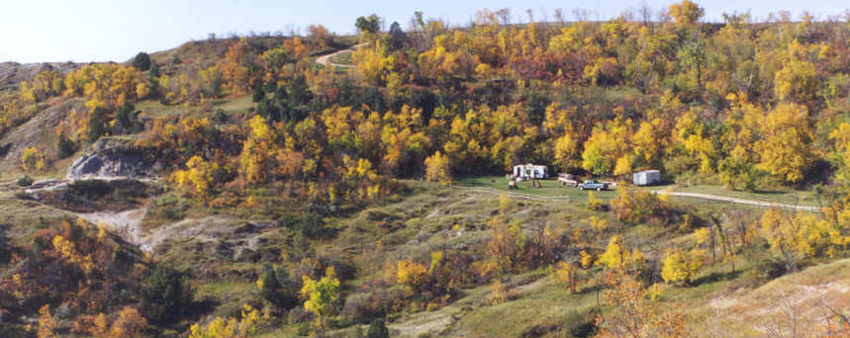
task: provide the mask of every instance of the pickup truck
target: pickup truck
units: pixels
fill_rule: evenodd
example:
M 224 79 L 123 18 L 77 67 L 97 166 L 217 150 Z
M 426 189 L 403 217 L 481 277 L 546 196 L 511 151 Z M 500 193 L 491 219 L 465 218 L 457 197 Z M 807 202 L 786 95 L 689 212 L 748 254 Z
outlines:
M 599 191 L 608 189 L 608 184 L 591 180 L 580 183 L 578 186 L 580 190 L 595 190 Z

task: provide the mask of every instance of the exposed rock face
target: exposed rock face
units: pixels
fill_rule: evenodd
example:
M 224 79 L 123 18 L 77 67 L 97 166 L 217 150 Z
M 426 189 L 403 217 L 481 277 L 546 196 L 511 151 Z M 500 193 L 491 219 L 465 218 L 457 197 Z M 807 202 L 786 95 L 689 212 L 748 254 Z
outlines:
M 22 64 L 14 62 L 0 62 L 0 89 L 17 85 L 24 81 L 28 81 L 41 71 L 53 69 L 65 73 L 74 70 L 82 65 L 69 62 L 55 63 L 32 63 Z
M 56 131 L 56 127 L 73 111 L 81 112 L 86 109 L 84 105 L 85 100 L 80 98 L 63 99 L 55 105 L 39 112 L 25 123 L 9 131 L 0 137 L 0 158 L 7 163 L 17 164 L 24 150 L 31 147 L 36 147 L 48 154 L 55 152 L 55 145 L 58 139 Z
M 76 159 L 69 169 L 66 177 L 68 180 L 87 179 L 150 179 L 155 177 L 155 165 L 148 163 L 140 153 L 124 149 L 106 149 L 93 152 L 82 156 Z

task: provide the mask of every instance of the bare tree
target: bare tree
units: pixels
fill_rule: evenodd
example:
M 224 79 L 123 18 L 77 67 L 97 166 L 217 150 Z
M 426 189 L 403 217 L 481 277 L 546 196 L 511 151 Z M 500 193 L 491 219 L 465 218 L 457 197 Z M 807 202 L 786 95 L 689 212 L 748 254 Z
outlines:
M 576 21 L 580 22 L 584 22 L 588 21 L 588 18 L 591 13 L 592 12 L 588 9 L 584 8 L 575 8 L 571 11 Z
M 653 15 L 653 11 L 644 1 L 638 11 L 639 14 L 643 23 L 643 24 L 648 26 L 651 22 Z
M 555 15 L 556 21 L 558 21 L 560 23 L 561 27 L 565 27 L 566 26 L 566 22 L 564 16 L 563 17 L 563 12 L 561 8 L 559 8 L 555 10 Z

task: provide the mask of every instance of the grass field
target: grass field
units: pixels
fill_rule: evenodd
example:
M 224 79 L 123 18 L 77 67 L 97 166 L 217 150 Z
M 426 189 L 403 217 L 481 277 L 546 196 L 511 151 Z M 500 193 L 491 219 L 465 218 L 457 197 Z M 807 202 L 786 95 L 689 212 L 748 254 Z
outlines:
M 334 64 L 351 65 L 352 63 L 352 52 L 341 52 L 341 53 L 334 56 L 330 58 L 330 62 Z
M 198 117 L 208 116 L 210 114 L 199 112 L 193 108 L 182 105 L 166 105 L 156 100 L 147 100 L 139 102 L 135 105 L 136 109 L 144 112 L 146 116 L 151 117 L 167 116 L 182 115 L 190 112 L 198 114 Z M 214 100 L 212 103 L 212 110 L 222 109 L 226 114 L 231 115 L 244 112 L 255 105 L 250 95 L 235 97 L 230 97 Z
M 698 185 L 687 187 L 680 187 L 673 185 L 666 185 L 662 186 L 638 187 L 634 188 L 654 191 L 663 190 L 669 190 L 679 192 L 706 194 L 727 197 L 786 204 L 794 205 L 819 206 L 819 201 L 813 191 L 780 190 L 749 192 L 728 190 L 718 186 Z M 518 182 L 518 189 L 508 189 L 508 180 L 502 176 L 474 176 L 470 177 L 461 177 L 455 180 L 458 186 L 484 188 L 500 191 L 546 197 L 567 197 L 575 201 L 585 201 L 587 197 L 587 192 L 568 186 L 561 186 L 555 179 L 539 180 L 543 188 L 532 188 L 531 181 Z M 595 196 L 604 200 L 609 200 L 617 195 L 616 187 L 605 191 L 598 192 L 594 191 Z M 705 203 L 723 203 L 716 201 L 710 201 L 688 197 L 672 197 L 680 200 L 701 201 Z
M 531 181 L 517 182 L 518 189 L 508 189 L 508 180 L 503 176 L 477 176 L 475 177 L 464 177 L 458 178 L 456 182 L 461 186 L 469 187 L 486 188 L 505 192 L 526 194 L 545 197 L 569 197 L 576 200 L 586 200 L 588 193 L 577 188 L 568 186 L 561 186 L 557 180 L 539 180 L 543 188 L 533 188 Z M 615 197 L 617 193 L 616 189 L 611 189 L 599 192 L 594 191 L 595 196 L 607 200 Z

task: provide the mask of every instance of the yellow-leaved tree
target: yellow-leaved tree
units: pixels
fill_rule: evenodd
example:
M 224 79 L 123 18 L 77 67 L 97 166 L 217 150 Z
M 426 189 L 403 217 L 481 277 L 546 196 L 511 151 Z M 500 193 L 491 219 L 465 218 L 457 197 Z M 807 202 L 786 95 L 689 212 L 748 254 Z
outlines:
M 403 284 L 408 287 L 415 288 L 425 281 L 428 272 L 424 265 L 416 263 L 409 259 L 407 260 L 397 261 L 397 273 L 396 280 L 398 283 Z
M 697 249 L 690 251 L 685 251 L 677 249 L 667 251 L 664 261 L 661 275 L 665 282 L 682 283 L 680 282 L 690 283 L 694 274 L 702 267 L 704 258 L 704 251 Z
M 22 154 L 20 158 L 20 163 L 21 169 L 27 172 L 40 171 L 44 170 L 46 166 L 45 157 L 42 153 L 37 147 L 33 146 L 25 149 Z
M 631 250 L 631 251 L 624 247 L 623 239 L 619 236 L 613 236 L 608 245 L 603 253 L 599 255 L 596 265 L 603 265 L 612 270 L 618 270 L 635 271 L 639 270 L 643 262 L 643 253 L 636 249 Z
M 425 160 L 426 170 L 426 180 L 433 182 L 439 182 L 440 184 L 447 185 L 451 183 L 451 176 L 449 172 L 450 165 L 448 156 L 442 155 L 439 150 Z
M 214 173 L 219 167 L 217 163 L 205 161 L 201 156 L 192 156 L 186 164 L 187 170 L 177 170 L 171 174 L 171 180 L 183 189 L 193 196 L 206 198 L 213 183 Z
M 325 276 L 318 280 L 315 280 L 308 276 L 303 276 L 303 285 L 299 295 L 305 300 L 304 305 L 304 309 L 314 314 L 317 318 L 316 323 L 318 327 L 324 327 L 324 319 L 334 311 L 334 304 L 338 299 L 340 282 L 337 278 L 333 267 L 328 267 L 325 272 Z
M 245 304 L 241 311 L 241 318 L 227 318 L 217 317 L 208 324 L 203 326 L 199 324 L 195 324 L 190 327 L 189 338 L 245 338 L 256 334 L 260 327 L 271 319 L 270 314 L 266 309 L 261 315 L 260 310 L 254 309 L 252 306 Z
M 50 305 L 43 305 L 39 310 L 38 326 L 37 335 L 38 338 L 53 338 L 58 336 L 55 332 L 55 328 L 57 324 L 50 311 Z
M 250 130 L 250 134 L 243 144 L 243 148 L 239 158 L 239 172 L 247 182 L 251 183 L 262 182 L 266 180 L 274 164 L 278 148 L 275 142 L 276 138 L 276 133 L 268 125 L 263 117 L 259 115 L 255 115 L 248 123 Z
M 557 283 L 569 288 L 572 293 L 575 293 L 577 289 L 586 278 L 588 273 L 582 269 L 581 265 L 572 262 L 562 261 L 550 268 L 550 274 Z
M 756 143 L 755 147 L 759 153 L 761 159 L 757 167 L 791 183 L 796 182 L 803 179 L 805 173 L 812 164 L 815 158 L 811 145 L 813 138 L 813 132 L 808 119 L 808 109 L 804 106 L 791 103 L 780 103 L 775 109 L 768 114 L 762 129 L 762 139 Z

